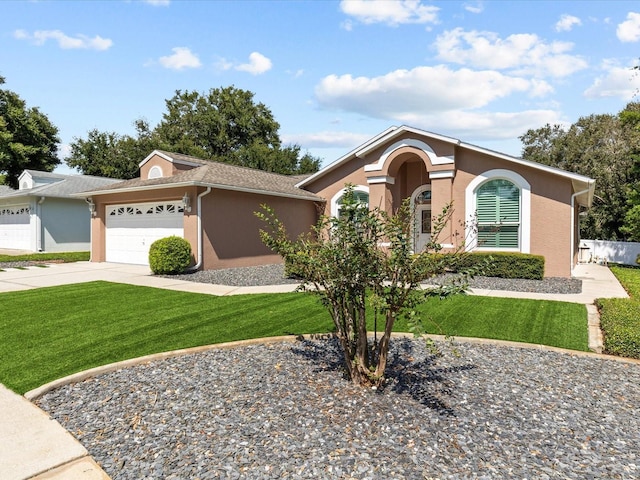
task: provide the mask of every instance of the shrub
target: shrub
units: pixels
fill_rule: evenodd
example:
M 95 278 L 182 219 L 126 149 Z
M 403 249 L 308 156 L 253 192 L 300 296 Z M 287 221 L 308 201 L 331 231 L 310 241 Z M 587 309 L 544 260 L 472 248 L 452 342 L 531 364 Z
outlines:
M 640 359 L 640 269 L 627 266 L 612 266 L 611 270 L 627 291 L 631 298 L 627 299 L 597 299 L 596 304 L 600 312 L 601 327 L 604 339 L 604 353 Z
M 640 359 L 640 302 L 633 299 L 598 299 L 597 304 L 601 314 L 601 328 L 603 332 L 604 342 L 604 353 L 626 357 Z
M 149 262 L 152 273 L 161 275 L 166 274 L 178 274 L 184 272 L 191 262 L 191 247 L 188 241 L 183 238 L 176 236 L 171 236 L 157 240 L 150 245 L 149 256 Z
M 473 268 L 479 268 L 477 274 L 490 277 L 532 279 L 539 280 L 543 279 L 544 275 L 545 260 L 543 256 L 528 254 L 505 252 L 473 252 L 460 255 L 453 261 L 449 267 L 450 271 L 459 272 Z

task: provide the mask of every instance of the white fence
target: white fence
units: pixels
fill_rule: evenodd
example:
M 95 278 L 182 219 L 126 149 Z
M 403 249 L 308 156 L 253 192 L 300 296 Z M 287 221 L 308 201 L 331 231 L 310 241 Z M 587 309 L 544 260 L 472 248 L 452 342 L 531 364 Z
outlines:
M 630 265 L 636 265 L 636 259 L 640 253 L 640 243 L 582 239 L 581 238 L 579 248 L 579 263 L 618 263 Z

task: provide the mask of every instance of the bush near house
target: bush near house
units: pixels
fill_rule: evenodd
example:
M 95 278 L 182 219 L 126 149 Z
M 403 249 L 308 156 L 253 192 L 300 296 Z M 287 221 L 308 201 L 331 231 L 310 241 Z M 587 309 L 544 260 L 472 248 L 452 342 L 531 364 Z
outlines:
M 176 236 L 170 236 L 154 241 L 150 247 L 149 254 L 149 260 L 150 268 L 153 273 L 158 275 L 173 274 L 179 274 L 184 272 L 191 262 L 191 247 L 188 241 L 183 238 Z
M 604 338 L 604 353 L 632 358 L 640 359 L 640 268 L 620 266 L 612 266 L 611 270 L 627 291 L 631 299 L 597 299 L 596 304 L 600 311 L 601 319 L 601 327 Z
M 455 263 L 450 266 L 450 269 L 457 272 L 476 268 L 480 269 L 479 275 L 491 277 L 512 278 L 541 280 L 544 276 L 545 260 L 543 256 L 529 254 L 501 252 L 473 252 L 459 256 Z

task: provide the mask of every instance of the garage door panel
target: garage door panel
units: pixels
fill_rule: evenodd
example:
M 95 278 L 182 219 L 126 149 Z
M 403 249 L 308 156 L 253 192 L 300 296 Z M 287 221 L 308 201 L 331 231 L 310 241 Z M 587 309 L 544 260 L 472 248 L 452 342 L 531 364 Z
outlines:
M 106 261 L 110 262 L 148 265 L 148 254 L 151 244 L 158 239 L 174 235 L 183 237 L 183 210 L 180 202 L 164 202 L 155 204 L 124 205 L 108 207 L 107 211 L 106 232 Z
M 0 248 L 28 250 L 32 250 L 31 233 L 32 231 L 30 223 L 30 210 L 29 206 L 23 205 L 22 206 L 6 207 L 0 207 Z

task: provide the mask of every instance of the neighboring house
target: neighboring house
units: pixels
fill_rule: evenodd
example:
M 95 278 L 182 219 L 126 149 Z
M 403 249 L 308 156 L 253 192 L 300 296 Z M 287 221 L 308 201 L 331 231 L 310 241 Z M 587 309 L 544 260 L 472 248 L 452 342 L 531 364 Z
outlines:
M 579 236 L 579 211 L 591 207 L 595 183 L 593 179 L 489 150 L 448 137 L 404 126 L 388 129 L 316 173 L 303 179 L 264 172 L 156 150 L 140 163 L 140 178 L 83 193 L 97 206 L 93 224 L 92 260 L 148 264 L 148 247 L 153 240 L 172 234 L 183 236 L 192 244 L 195 267 L 209 269 L 265 264 L 282 261 L 261 243 L 258 232 L 262 225 L 253 213 L 264 203 L 272 206 L 293 235 L 307 231 L 320 214 L 338 215 L 346 183 L 353 184 L 361 202 L 390 211 L 396 210 L 405 199 L 410 199 L 416 214 L 414 249 L 420 251 L 430 239 L 432 219 L 448 204 L 453 204 L 452 220 L 438 240 L 446 249 L 462 246 L 469 251 L 510 251 L 543 255 L 546 260 L 546 276 L 568 277 L 577 260 Z
M 4 188 L 0 189 L 0 248 L 33 251 L 61 252 L 66 251 L 87 251 L 90 247 L 90 210 L 84 199 L 71 196 L 81 191 L 121 181 L 112 179 L 80 175 L 67 175 L 31 170 L 26 170 L 19 176 L 19 189 Z

